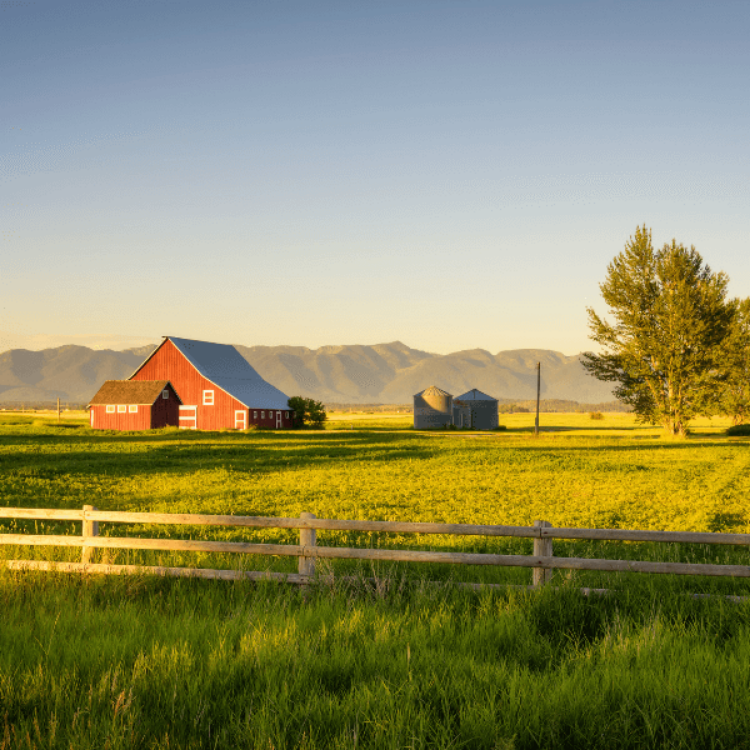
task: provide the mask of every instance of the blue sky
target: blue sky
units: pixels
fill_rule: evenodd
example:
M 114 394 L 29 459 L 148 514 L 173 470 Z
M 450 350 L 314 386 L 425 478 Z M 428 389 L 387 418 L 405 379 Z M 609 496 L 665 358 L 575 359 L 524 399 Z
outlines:
M 0 331 L 7 335 L 159 337 L 166 334 L 251 345 L 403 342 L 425 350 L 548 348 L 571 354 L 589 348 L 585 306 L 605 311 L 597 290 L 609 263 L 639 224 L 651 226 L 656 245 L 672 239 L 695 245 L 712 268 L 729 273 L 731 295 L 750 296 L 750 4 L 743 2 L 340 2 L 22 2 L 0 0 Z

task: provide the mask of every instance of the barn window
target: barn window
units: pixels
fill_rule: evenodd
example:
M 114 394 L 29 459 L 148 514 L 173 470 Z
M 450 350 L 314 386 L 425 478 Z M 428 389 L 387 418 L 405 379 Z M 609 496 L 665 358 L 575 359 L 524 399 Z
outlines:
M 129 412 L 132 413 L 137 413 L 138 409 L 138 406 L 136 405 L 129 405 Z
M 203 405 L 206 406 L 214 405 L 214 390 L 203 390 Z
M 115 405 L 107 405 L 106 408 L 106 412 L 109 413 L 114 413 L 115 411 Z
M 261 411 L 261 418 L 265 418 L 265 411 Z
M 120 413 L 125 413 L 126 411 L 126 405 L 118 405 L 117 408 L 117 412 Z
M 257 411 L 253 411 L 253 419 L 257 419 Z
M 167 399 L 169 399 L 169 391 L 165 389 L 165 390 L 162 391 L 162 398 L 166 400 Z

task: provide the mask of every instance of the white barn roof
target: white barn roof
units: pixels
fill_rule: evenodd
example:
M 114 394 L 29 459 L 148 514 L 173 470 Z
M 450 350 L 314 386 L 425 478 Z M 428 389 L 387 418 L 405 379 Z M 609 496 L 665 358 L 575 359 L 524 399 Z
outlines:
M 455 400 L 464 401 L 496 401 L 498 400 L 476 389 L 472 389 L 464 394 L 455 398 Z
M 199 373 L 249 408 L 274 409 L 288 409 L 288 396 L 264 380 L 233 346 L 172 337 L 167 337 L 195 368 Z

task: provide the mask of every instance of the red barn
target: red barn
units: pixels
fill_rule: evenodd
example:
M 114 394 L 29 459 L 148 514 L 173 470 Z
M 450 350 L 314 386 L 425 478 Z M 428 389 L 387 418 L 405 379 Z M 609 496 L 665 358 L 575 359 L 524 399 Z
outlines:
M 292 416 L 286 395 L 263 379 L 233 346 L 171 337 L 166 338 L 129 379 L 135 381 L 170 380 L 181 397 L 179 424 L 180 428 L 207 430 L 232 429 L 245 429 L 251 424 L 272 428 L 291 428 Z
M 179 426 L 179 408 L 182 402 L 172 386 L 167 380 L 150 381 L 125 381 L 109 380 L 104 383 L 90 402 L 90 424 L 92 428 L 118 430 L 145 430 L 170 426 Z

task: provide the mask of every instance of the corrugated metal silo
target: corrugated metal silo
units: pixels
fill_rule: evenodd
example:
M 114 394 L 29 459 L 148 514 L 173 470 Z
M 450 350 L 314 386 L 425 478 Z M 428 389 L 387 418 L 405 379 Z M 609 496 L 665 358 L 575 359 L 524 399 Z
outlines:
M 452 424 L 452 405 L 453 399 L 452 395 L 435 386 L 431 386 L 414 396 L 414 429 L 428 429 L 442 427 Z
M 499 423 L 498 410 L 498 400 L 476 389 L 473 389 L 455 399 L 469 405 L 471 409 L 473 429 L 482 430 L 489 430 L 497 428 Z
M 460 429 L 470 429 L 472 426 L 472 417 L 471 408 L 469 404 L 458 399 L 453 399 L 453 425 Z

